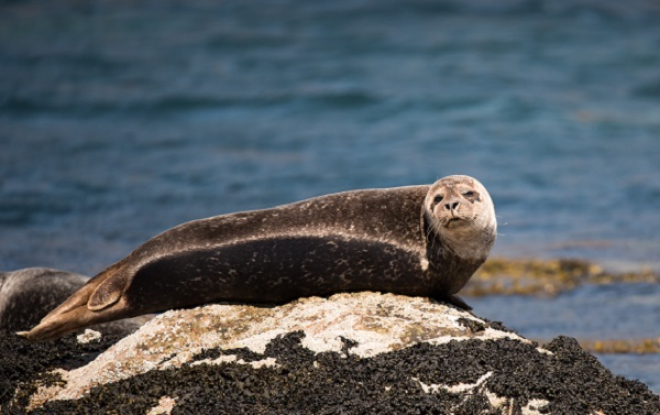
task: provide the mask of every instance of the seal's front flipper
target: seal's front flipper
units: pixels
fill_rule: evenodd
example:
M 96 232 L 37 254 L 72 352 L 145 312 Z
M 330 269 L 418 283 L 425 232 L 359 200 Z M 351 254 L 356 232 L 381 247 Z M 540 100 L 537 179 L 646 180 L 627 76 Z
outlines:
M 451 305 L 457 308 L 468 312 L 472 310 L 472 307 L 462 300 L 459 296 L 450 294 L 444 294 L 442 295 L 433 297 L 433 299 L 439 302 L 446 303 Z
M 446 301 L 451 304 L 463 310 L 467 311 L 471 311 L 472 307 L 466 303 L 463 299 L 456 295 L 449 295 Z

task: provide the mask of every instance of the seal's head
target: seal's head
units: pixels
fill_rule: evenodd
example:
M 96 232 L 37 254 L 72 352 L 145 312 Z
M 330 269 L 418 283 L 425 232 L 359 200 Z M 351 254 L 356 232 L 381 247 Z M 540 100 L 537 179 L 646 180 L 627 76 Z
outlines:
M 466 259 L 484 260 L 495 242 L 497 226 L 493 202 L 485 187 L 477 180 L 468 176 L 454 175 L 440 179 L 431 186 L 426 196 L 424 204 L 425 214 L 432 231 L 454 254 Z

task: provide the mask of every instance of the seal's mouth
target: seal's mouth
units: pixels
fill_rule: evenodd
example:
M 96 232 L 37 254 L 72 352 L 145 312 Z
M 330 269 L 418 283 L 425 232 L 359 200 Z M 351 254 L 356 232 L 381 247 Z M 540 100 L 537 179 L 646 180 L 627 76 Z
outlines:
M 468 222 L 466 219 L 457 217 L 453 217 L 449 219 L 448 219 L 445 224 L 445 228 L 451 229 L 459 227 L 464 225 Z

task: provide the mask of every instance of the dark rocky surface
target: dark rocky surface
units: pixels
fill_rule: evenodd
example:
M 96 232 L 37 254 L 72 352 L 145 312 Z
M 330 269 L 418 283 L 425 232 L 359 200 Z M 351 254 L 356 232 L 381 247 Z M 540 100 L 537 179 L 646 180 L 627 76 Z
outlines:
M 40 381 L 47 383 L 58 381 L 58 376 L 46 373 L 57 368 L 68 370 L 85 365 L 119 340 L 121 336 L 106 335 L 95 341 L 85 344 L 79 343 L 73 335 L 49 343 L 31 343 L 26 341 L 10 331 L 2 330 L 0 334 L 0 405 L 3 413 L 22 413 L 28 402 L 29 397 L 36 389 L 34 382 Z
M 244 349 L 225 350 L 215 349 L 207 350 L 192 359 L 196 361 L 233 354 L 247 363 L 275 357 L 278 366 L 257 368 L 239 363 L 185 365 L 178 369 L 153 371 L 93 389 L 90 394 L 74 401 L 52 401 L 33 412 L 39 414 L 146 413 L 157 405 L 161 397 L 168 396 L 177 400 L 171 414 L 301 414 L 306 413 L 329 414 L 378 413 L 433 414 L 500 414 L 504 408 L 495 408 L 483 392 L 487 391 L 507 400 L 511 413 L 518 413 L 533 398 L 547 401 L 544 407 L 537 408 L 540 413 L 563 414 L 660 414 L 660 397 L 651 393 L 644 384 L 613 375 L 571 338 L 558 337 L 544 347 L 554 354 L 541 353 L 532 345 L 509 339 L 452 341 L 437 346 L 425 343 L 367 358 L 346 354 L 355 345 L 348 338 L 344 342 L 344 353 L 326 352 L 317 354 L 301 346 L 302 332 L 294 332 L 271 341 L 263 354 Z M 0 403 L 3 413 L 24 413 L 27 402 L 26 397 L 34 385 L 29 381 L 56 382 L 57 376 L 41 374 L 56 367 L 71 368 L 84 364 L 113 343 L 117 338 L 103 338 L 84 345 L 78 344 L 72 336 L 56 342 L 30 344 L 8 333 L 0 341 Z M 475 384 L 489 372 L 493 375 L 466 394 L 451 393 L 442 388 L 426 393 L 420 382 L 429 385 Z M 12 397 L 20 381 L 19 394 Z

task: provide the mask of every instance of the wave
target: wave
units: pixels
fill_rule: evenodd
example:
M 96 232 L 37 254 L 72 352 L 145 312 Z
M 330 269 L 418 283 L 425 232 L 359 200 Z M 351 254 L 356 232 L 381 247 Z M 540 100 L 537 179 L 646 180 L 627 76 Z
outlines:
M 315 17 L 323 16 L 330 17 L 349 14 L 353 16 L 360 14 L 371 16 L 393 13 L 409 12 L 427 14 L 466 15 L 474 14 L 523 15 L 532 14 L 554 16 L 591 16 L 618 19 L 647 19 L 660 17 L 660 4 L 653 0 L 631 0 L 624 2 L 613 0 L 502 0 L 498 1 L 486 0 L 414 0 L 403 2 L 396 0 L 385 1 L 377 0 L 356 2 L 352 0 L 331 2 L 318 2 L 300 7 L 297 3 L 284 1 L 279 3 L 279 9 L 270 5 L 269 12 L 288 11 L 284 16 L 289 15 L 294 18 L 302 16 Z M 247 1 L 238 6 L 244 10 L 254 6 L 261 2 Z
M 52 114 L 60 116 L 65 115 L 89 117 L 118 114 L 123 116 L 128 115 L 155 115 L 167 113 L 247 107 L 259 108 L 292 105 L 300 105 L 304 107 L 315 106 L 322 106 L 328 108 L 353 108 L 373 104 L 379 102 L 380 98 L 364 91 L 355 90 L 335 91 L 271 94 L 262 94 L 258 96 L 229 96 L 223 97 L 187 95 L 168 95 L 156 98 L 149 98 L 124 101 L 56 102 L 20 97 L 9 97 L 0 103 L 0 112 L 20 116 Z

